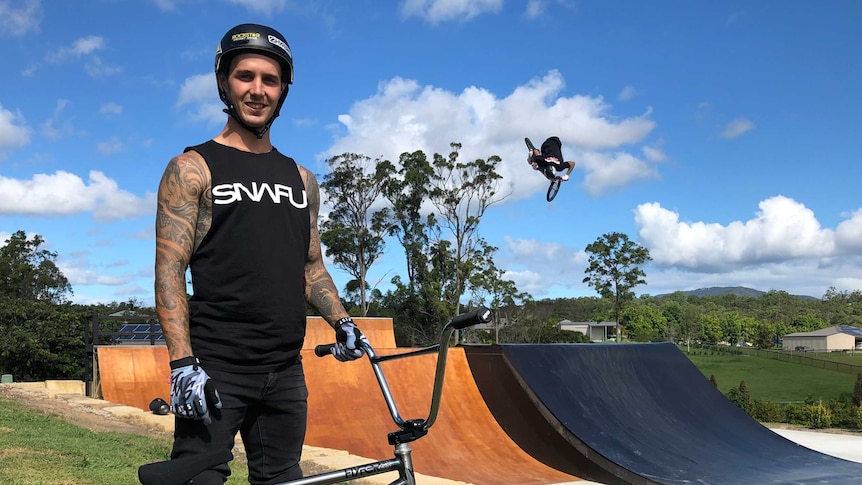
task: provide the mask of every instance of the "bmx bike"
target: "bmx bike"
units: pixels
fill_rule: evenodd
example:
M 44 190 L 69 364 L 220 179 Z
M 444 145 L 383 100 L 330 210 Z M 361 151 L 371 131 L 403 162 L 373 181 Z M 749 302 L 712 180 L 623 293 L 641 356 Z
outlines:
M 549 203 L 554 199 L 559 191 L 562 180 L 560 176 L 556 175 L 552 166 L 549 165 L 544 167 L 541 171 L 546 178 L 550 181 L 550 184 L 546 195 L 546 199 Z M 535 148 L 535 147 L 529 138 L 525 136 L 525 142 L 531 157 Z
M 482 307 L 477 310 L 459 315 L 451 319 L 442 329 L 440 343 L 418 349 L 387 355 L 377 355 L 368 340 L 359 340 L 359 344 L 368 358 L 392 419 L 398 429 L 388 434 L 388 443 L 394 447 L 394 456 L 391 458 L 283 482 L 278 485 L 327 485 L 356 480 L 397 470 L 399 477 L 389 485 L 416 485 L 412 456 L 412 449 L 409 444 L 425 436 L 436 421 L 440 405 L 448 352 L 454 332 L 477 324 L 491 322 L 491 313 L 489 309 Z M 428 416 L 424 418 L 406 419 L 402 418 L 380 364 L 387 361 L 418 356 L 433 353 L 438 353 Z M 204 470 L 231 460 L 233 456 L 228 449 L 211 453 L 142 465 L 137 472 L 142 485 L 183 485 Z M 331 356 L 332 344 L 316 345 L 314 352 L 317 357 Z

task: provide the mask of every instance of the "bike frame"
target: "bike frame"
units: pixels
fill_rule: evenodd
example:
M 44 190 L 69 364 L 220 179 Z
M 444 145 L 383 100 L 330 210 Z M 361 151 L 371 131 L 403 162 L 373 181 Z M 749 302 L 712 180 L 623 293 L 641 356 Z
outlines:
M 363 349 L 370 362 L 391 417 L 399 429 L 388 434 L 389 443 L 394 446 L 394 458 L 387 459 L 285 482 L 278 485 L 323 485 L 339 483 L 348 480 L 354 480 L 398 470 L 399 477 L 389 485 L 416 485 L 412 459 L 412 450 L 409 443 L 425 436 L 437 418 L 441 401 L 448 351 L 455 331 L 480 323 L 490 322 L 490 311 L 484 307 L 475 311 L 460 315 L 449 321 L 442 330 L 440 343 L 420 349 L 394 354 L 379 356 L 365 339 L 360 340 Z M 424 355 L 431 353 L 438 353 L 429 411 L 426 418 L 405 420 L 401 416 L 380 363 L 388 361 Z M 315 354 L 320 357 L 331 354 L 332 343 L 315 347 Z

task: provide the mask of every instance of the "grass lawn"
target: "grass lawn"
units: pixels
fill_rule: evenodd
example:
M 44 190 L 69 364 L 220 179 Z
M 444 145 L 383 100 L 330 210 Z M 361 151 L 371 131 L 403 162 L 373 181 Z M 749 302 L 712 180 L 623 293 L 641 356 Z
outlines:
M 110 432 L 96 432 L 77 427 L 62 420 L 27 408 L 16 401 L 0 398 L 0 483 L 19 485 L 132 485 L 139 484 L 137 477 L 137 467 L 148 462 L 167 459 L 171 443 L 169 438 L 157 438 Z M 233 474 L 227 483 L 235 485 L 247 483 L 245 464 L 235 462 L 231 463 Z
M 690 359 L 707 378 L 713 373 L 716 378 L 719 390 L 723 393 L 745 381 L 753 399 L 767 399 L 774 402 L 802 402 L 809 396 L 826 401 L 837 397 L 842 393 L 852 393 L 857 376 L 793 363 L 745 355 L 729 355 L 725 354 L 707 355 L 694 354 L 687 354 Z

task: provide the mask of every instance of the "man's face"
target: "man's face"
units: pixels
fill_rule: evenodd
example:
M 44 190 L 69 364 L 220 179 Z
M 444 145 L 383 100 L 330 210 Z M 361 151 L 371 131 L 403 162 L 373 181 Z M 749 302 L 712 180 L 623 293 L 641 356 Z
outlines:
M 275 110 L 283 88 L 279 63 L 270 57 L 257 54 L 246 53 L 238 55 L 232 60 L 231 67 L 226 79 L 221 79 L 223 86 L 236 110 L 239 117 L 248 125 L 255 128 L 262 128 Z

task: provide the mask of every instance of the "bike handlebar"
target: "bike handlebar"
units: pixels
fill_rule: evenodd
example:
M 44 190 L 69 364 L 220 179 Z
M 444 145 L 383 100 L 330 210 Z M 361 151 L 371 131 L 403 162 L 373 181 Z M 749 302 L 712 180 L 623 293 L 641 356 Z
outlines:
M 459 315 L 451 319 L 446 326 L 450 326 L 454 329 L 459 330 L 481 323 L 487 323 L 491 321 L 491 313 L 489 309 L 482 307 L 476 310 Z M 337 343 L 315 345 L 314 352 L 317 357 L 324 357 L 332 354 L 332 349 Z M 364 347 L 361 342 L 359 346 Z
M 378 356 L 367 340 L 360 340 L 359 344 L 368 357 L 392 418 L 396 425 L 404 431 L 412 430 L 420 432 L 424 432 L 434 424 L 438 413 L 442 392 L 448 349 L 450 345 L 451 337 L 454 332 L 481 323 L 487 323 L 491 321 L 491 311 L 484 306 L 476 310 L 459 315 L 451 319 L 442 329 L 440 343 L 430 346 L 399 353 L 382 356 Z M 405 420 L 401 417 L 380 364 L 385 361 L 427 354 L 436 352 L 438 356 L 430 407 L 428 416 L 421 420 Z M 318 357 L 330 355 L 333 344 L 317 345 L 314 350 Z

